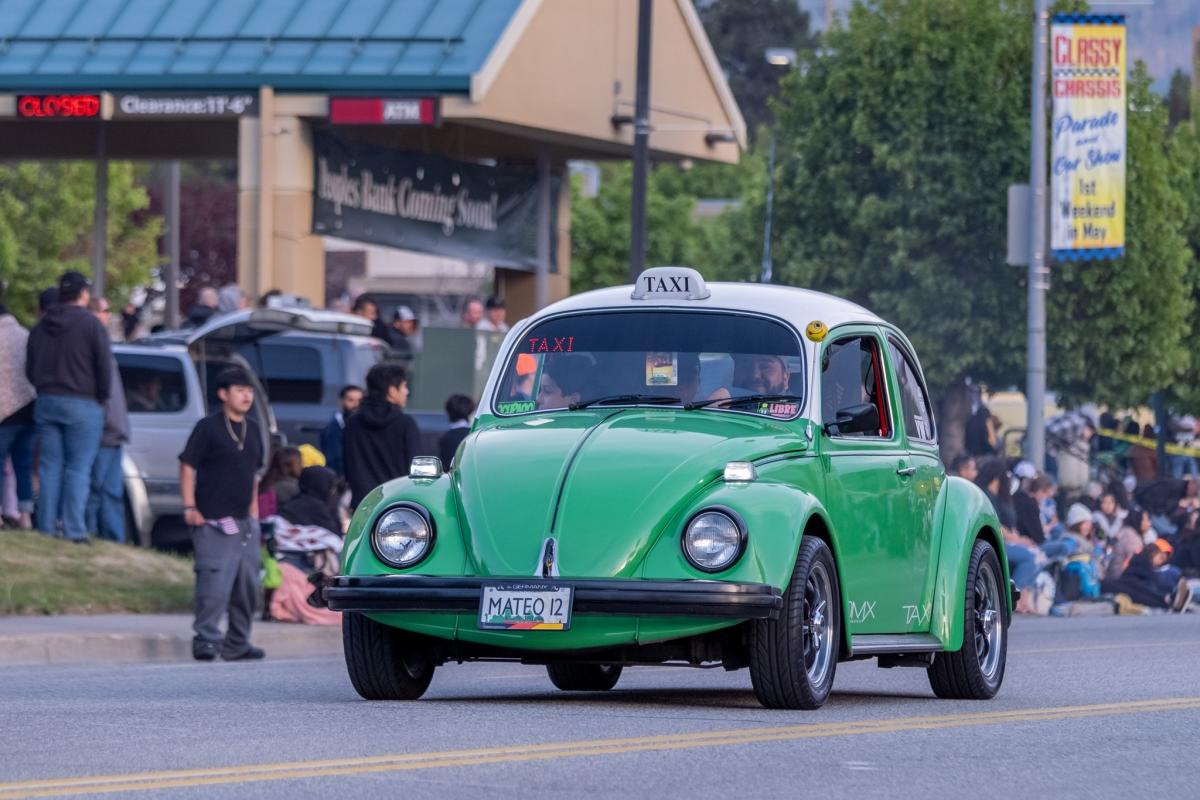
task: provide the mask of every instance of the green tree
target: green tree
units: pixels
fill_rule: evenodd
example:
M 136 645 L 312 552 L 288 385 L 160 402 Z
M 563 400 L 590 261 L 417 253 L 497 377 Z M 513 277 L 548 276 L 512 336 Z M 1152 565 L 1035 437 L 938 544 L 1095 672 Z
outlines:
M 764 59 L 767 48 L 811 49 L 816 46 L 816 37 L 809 31 L 809 15 L 800 9 L 796 0 L 713 0 L 707 3 L 697 3 L 700 16 L 711 44 L 724 71 L 751 133 L 755 132 L 770 119 L 769 100 L 775 96 L 784 69 L 770 64 Z
M 1053 265 L 1053 283 L 1048 296 L 1048 383 L 1069 401 L 1086 399 L 1119 407 L 1146 404 L 1152 391 L 1169 386 L 1190 363 L 1185 341 L 1194 304 L 1195 266 L 1185 230 L 1189 207 L 1176 184 L 1176 167 L 1168 153 L 1168 112 L 1150 90 L 1151 78 L 1139 61 L 1129 81 L 1127 129 L 1126 256 L 1116 261 L 1075 262 Z
M 1181 219 L 1182 232 L 1188 243 L 1193 306 L 1200 308 L 1200 137 L 1194 124 L 1181 124 L 1174 129 L 1168 151 L 1172 183 L 1182 199 L 1183 211 Z M 1190 321 L 1184 345 L 1189 357 L 1187 365 L 1177 371 L 1168 394 L 1168 400 L 1176 408 L 1193 412 L 1200 407 L 1200 384 L 1195 377 L 1200 371 L 1200 325 Z
M 1182 122 L 1190 120 L 1191 116 L 1191 102 L 1192 98 L 1191 77 L 1180 70 L 1176 69 L 1170 81 L 1166 102 L 1169 118 L 1169 122 L 1172 128 Z
M 8 286 L 7 305 L 26 324 L 31 323 L 36 311 L 36 297 L 41 290 L 55 284 L 60 273 L 73 268 L 89 275 L 94 203 L 94 165 L 84 162 L 25 162 L 10 166 L 0 166 L 0 277 Z M 157 240 L 162 228 L 161 219 L 140 214 L 150 204 L 146 191 L 136 181 L 132 164 L 115 162 L 109 166 L 106 293 L 114 306 L 122 303 L 133 288 L 149 283 L 158 261 Z
M 573 183 L 571 237 L 572 261 L 572 290 L 582 291 L 629 282 L 630 204 L 632 173 L 630 164 L 623 162 L 602 165 L 600 189 L 594 198 L 583 197 L 578 182 Z M 647 242 L 646 261 L 647 265 L 686 264 L 705 264 L 714 248 L 719 248 L 720 228 L 711 222 L 696 220 L 693 215 L 697 198 L 683 190 L 677 166 L 659 165 L 651 174 L 647 190 L 646 215 Z
M 825 290 L 860 302 L 902 327 L 915 342 L 935 396 L 941 396 L 945 452 L 960 449 L 966 378 L 1000 386 L 1024 383 L 1026 304 L 1025 270 L 1005 265 L 1006 186 L 1028 178 L 1031 39 L 1029 0 L 879 0 L 852 8 L 847 26 L 828 32 L 828 55 L 807 57 L 807 69 L 793 72 L 781 89 L 776 218 L 776 270 L 784 282 Z M 1184 209 L 1171 183 L 1165 153 L 1166 112 L 1150 96 L 1143 69 L 1133 79 L 1129 142 L 1127 256 L 1119 261 L 1054 266 L 1047 303 L 1049 326 L 1049 385 L 1067 396 L 1121 404 L 1139 402 L 1180 369 L 1191 293 L 1180 229 Z

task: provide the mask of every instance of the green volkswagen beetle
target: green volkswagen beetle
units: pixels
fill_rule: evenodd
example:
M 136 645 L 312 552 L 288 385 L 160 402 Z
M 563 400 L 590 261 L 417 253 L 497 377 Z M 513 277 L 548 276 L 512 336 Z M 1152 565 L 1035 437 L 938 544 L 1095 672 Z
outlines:
M 624 667 L 664 663 L 749 669 L 755 694 L 766 707 L 812 709 L 827 701 L 839 661 L 876 658 L 881 667 L 922 667 L 938 697 L 990 699 L 1003 682 L 1012 596 L 1000 525 L 983 491 L 943 470 L 929 397 L 915 353 L 902 332 L 858 305 L 812 291 L 752 284 L 708 283 L 692 268 L 647 269 L 634 285 L 588 292 L 554 304 L 512 328 L 491 374 L 474 424 L 445 473 L 438 459 L 414 459 L 410 476 L 378 487 L 358 506 L 345 544 L 342 573 L 324 593 L 330 607 L 343 612 L 345 662 L 354 688 L 367 699 L 420 698 L 439 664 L 487 659 L 544 665 L 553 684 L 563 690 L 604 691 L 616 686 Z

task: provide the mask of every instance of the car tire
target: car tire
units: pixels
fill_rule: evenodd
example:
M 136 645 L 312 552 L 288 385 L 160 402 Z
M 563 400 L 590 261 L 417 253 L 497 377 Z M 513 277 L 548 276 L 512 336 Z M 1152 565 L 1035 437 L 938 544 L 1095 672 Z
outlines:
M 754 693 L 764 707 L 777 709 L 816 709 L 825 703 L 832 689 L 842 635 L 840 593 L 834 561 L 828 546 L 816 537 L 804 536 L 791 580 L 783 596 L 783 607 L 777 619 L 755 620 L 750 627 L 749 667 Z
M 352 684 L 360 696 L 368 700 L 414 700 L 420 698 L 428 688 L 435 669 L 428 646 L 420 636 L 381 624 L 361 614 L 345 612 L 342 619 L 344 653 L 348 674 Z
M 623 667 L 616 665 L 561 663 L 547 664 L 547 674 L 555 687 L 565 691 L 609 691 L 616 685 L 621 675 Z
M 1006 661 L 1009 615 L 1001 587 L 1005 586 L 998 556 L 990 544 L 982 540 L 976 540 L 971 554 L 964 591 L 964 624 L 963 645 L 958 651 L 937 653 L 928 672 L 929 682 L 936 696 L 947 699 L 989 699 L 995 696 L 1002 683 Z

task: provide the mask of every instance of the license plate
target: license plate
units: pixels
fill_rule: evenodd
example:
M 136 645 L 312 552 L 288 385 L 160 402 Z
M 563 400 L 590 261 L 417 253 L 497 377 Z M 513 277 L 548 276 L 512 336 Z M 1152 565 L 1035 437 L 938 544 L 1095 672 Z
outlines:
M 483 586 L 478 625 L 483 629 L 522 630 L 569 630 L 573 593 L 572 587 L 538 584 L 504 583 Z

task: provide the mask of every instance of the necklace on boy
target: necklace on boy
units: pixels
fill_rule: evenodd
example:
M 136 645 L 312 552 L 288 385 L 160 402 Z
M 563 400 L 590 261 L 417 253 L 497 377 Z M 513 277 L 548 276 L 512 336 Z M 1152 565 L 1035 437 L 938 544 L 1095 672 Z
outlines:
M 226 428 L 229 435 L 236 445 L 238 450 L 242 451 L 245 445 L 247 433 L 247 423 L 245 419 L 242 420 L 242 427 L 240 439 L 235 433 L 232 425 L 228 416 L 223 414 Z

